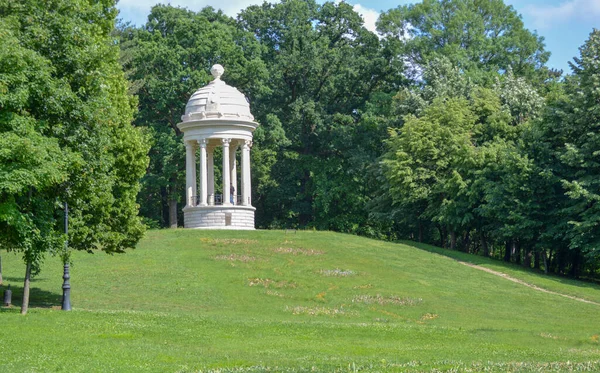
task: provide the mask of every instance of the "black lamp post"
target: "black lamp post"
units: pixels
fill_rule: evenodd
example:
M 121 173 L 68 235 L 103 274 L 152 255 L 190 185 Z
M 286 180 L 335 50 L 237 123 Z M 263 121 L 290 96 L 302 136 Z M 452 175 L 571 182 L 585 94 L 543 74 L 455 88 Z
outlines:
M 68 205 L 66 201 L 64 204 L 64 221 L 65 235 L 67 235 L 67 239 L 65 243 L 65 252 L 64 269 L 63 280 L 64 280 L 62 288 L 63 288 L 62 306 L 61 309 L 65 311 L 71 311 L 70 290 L 71 286 L 69 281 L 70 277 L 69 270 L 69 263 L 68 258 L 66 254 L 68 250 Z

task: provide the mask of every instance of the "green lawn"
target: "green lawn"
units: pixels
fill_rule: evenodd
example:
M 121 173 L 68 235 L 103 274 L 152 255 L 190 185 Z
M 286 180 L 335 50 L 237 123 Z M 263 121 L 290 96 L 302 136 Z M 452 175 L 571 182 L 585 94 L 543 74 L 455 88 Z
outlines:
M 403 244 L 395 244 L 335 233 L 302 231 L 291 235 L 281 231 L 234 232 L 179 230 L 149 231 L 136 250 L 120 255 L 75 253 L 72 271 L 72 313 L 55 309 L 60 305 L 62 267 L 57 259 L 48 258 L 39 277 L 34 280 L 29 315 L 21 317 L 18 307 L 0 309 L 0 372 L 131 372 L 140 371 L 173 372 L 217 371 L 221 372 L 280 371 L 496 371 L 501 372 L 600 371 L 600 307 L 541 292 L 461 264 L 444 255 Z M 480 264 L 554 291 L 600 302 L 600 287 L 541 276 L 484 260 Z M 12 284 L 14 305 L 19 306 L 24 266 L 18 257 L 2 252 L 5 284 Z

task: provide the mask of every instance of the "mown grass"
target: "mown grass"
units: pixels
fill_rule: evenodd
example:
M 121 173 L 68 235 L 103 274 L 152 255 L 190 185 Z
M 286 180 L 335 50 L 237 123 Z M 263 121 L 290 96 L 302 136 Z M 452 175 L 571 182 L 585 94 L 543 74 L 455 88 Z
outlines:
M 425 244 L 407 241 L 402 241 L 401 243 L 454 259 L 498 271 L 519 279 L 530 284 L 538 286 L 548 290 L 600 303 L 600 286 L 590 282 L 579 281 L 572 279 L 558 276 L 551 274 L 540 276 L 541 272 L 536 272 L 517 265 L 493 259 L 457 251 L 449 250 L 438 247 Z
M 33 283 L 32 308 L 26 317 L 19 315 L 17 307 L 0 310 L 0 372 L 92 371 L 121 372 L 149 371 L 162 372 L 227 371 L 499 371 L 600 371 L 600 306 L 578 302 L 555 295 L 543 293 L 463 265 L 450 258 L 404 244 L 395 244 L 335 233 L 302 231 L 292 235 L 281 231 L 232 232 L 180 230 L 149 231 L 136 250 L 120 255 L 75 253 L 72 274 L 73 312 L 59 312 L 62 269 L 58 259 L 48 259 L 41 274 Z M 600 299 L 600 289 L 593 285 L 561 281 L 503 266 L 497 269 L 542 287 L 596 301 Z M 4 278 L 13 287 L 16 306 L 20 297 L 24 267 L 18 258 L 3 252 Z

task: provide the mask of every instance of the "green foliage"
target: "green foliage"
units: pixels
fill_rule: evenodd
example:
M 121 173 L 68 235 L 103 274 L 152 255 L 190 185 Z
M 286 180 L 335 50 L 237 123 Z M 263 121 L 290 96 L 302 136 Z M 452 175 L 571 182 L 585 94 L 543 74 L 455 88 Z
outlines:
M 535 208 L 533 204 L 536 184 L 535 178 L 541 176 L 535 174 L 532 162 L 520 149 L 511 144 L 504 141 L 496 141 L 486 146 L 481 148 L 479 163 L 476 172 L 477 176 L 471 192 L 475 194 L 480 193 L 480 202 L 476 208 L 479 215 L 484 218 L 487 226 L 480 228 L 492 233 L 497 240 L 504 241 L 516 238 L 523 241 L 532 239 L 539 230 L 540 221 L 534 218 Z
M 571 242 L 570 246 L 574 249 L 581 249 L 588 259 L 598 261 L 600 257 L 600 207 L 598 203 L 600 199 L 600 182 L 597 177 L 600 173 L 600 164 L 597 159 L 600 152 L 600 36 L 600 30 L 594 30 L 587 41 L 580 49 L 581 56 L 572 64 L 573 76 L 567 83 L 567 91 L 572 106 L 567 119 L 569 127 L 567 140 L 564 147 L 560 152 L 560 159 L 565 166 L 569 168 L 569 174 L 563 182 L 568 194 L 575 204 L 572 208 L 573 216 L 573 231 L 570 235 Z
M 137 215 L 138 209 L 135 198 L 139 190 L 139 180 L 146 169 L 148 145 L 145 136 L 130 125 L 135 111 L 135 100 L 127 94 L 127 84 L 118 61 L 118 48 L 113 45 L 109 34 L 113 29 L 116 10 L 112 1 L 89 2 L 85 1 L 45 1 L 29 0 L 20 2 L 0 1 L 0 131 L 1 135 L 0 159 L 0 240 L 7 249 L 22 252 L 25 260 L 36 270 L 46 252 L 62 252 L 65 240 L 61 208 L 62 202 L 68 202 L 71 210 L 70 218 L 69 247 L 80 250 L 100 249 L 110 253 L 134 247 L 144 232 L 144 227 Z
M 468 223 L 473 217 L 464 207 L 465 201 L 461 198 L 469 187 L 470 181 L 466 179 L 466 173 L 472 167 L 475 149 L 472 136 L 476 126 L 476 118 L 465 99 L 458 98 L 444 100 L 436 99 L 424 111 L 421 117 L 407 116 L 402 128 L 393 132 L 387 143 L 388 151 L 382 158 L 384 174 L 388 180 L 392 199 L 396 205 L 407 204 L 407 207 L 424 206 L 423 210 L 415 211 L 417 220 L 428 220 L 444 226 L 449 226 L 453 230 Z
M 446 245 L 446 236 L 450 233 L 450 247 L 455 248 L 460 243 L 462 250 L 483 250 L 485 256 L 499 246 L 522 245 L 538 250 L 540 241 L 550 235 L 542 229 L 544 217 L 549 211 L 541 205 L 554 199 L 554 184 L 544 185 L 552 179 L 543 168 L 536 166 L 528 154 L 535 131 L 531 131 L 531 121 L 540 117 L 544 101 L 532 84 L 536 84 L 539 71 L 534 74 L 514 73 L 508 58 L 501 67 L 491 62 L 479 65 L 486 58 L 476 55 L 492 47 L 484 41 L 500 23 L 505 22 L 506 30 L 523 28 L 512 8 L 502 6 L 506 19 L 488 12 L 495 6 L 494 12 L 500 11 L 499 4 L 459 1 L 436 2 L 432 1 L 393 10 L 382 16 L 379 26 L 385 28 L 405 17 L 417 17 L 416 27 L 407 26 L 413 37 L 394 41 L 393 32 L 387 34 L 387 43 L 404 43 L 404 48 L 422 60 L 412 60 L 412 67 L 417 66 L 421 79 L 412 86 L 402 90 L 394 97 L 393 109 L 396 116 L 388 119 L 394 135 L 387 143 L 388 150 L 382 158 L 384 182 L 379 193 L 388 194 L 392 207 L 374 206 L 373 212 L 399 221 L 398 234 L 417 239 Z M 491 17 L 490 23 L 474 32 L 469 28 L 460 37 L 456 19 L 472 18 L 473 25 L 479 24 L 481 13 Z M 462 37 L 469 37 L 482 37 L 479 50 L 461 51 Z M 473 118 L 469 122 L 459 118 L 444 121 L 439 118 L 455 113 L 458 101 L 462 102 L 459 108 Z M 513 52 L 494 45 L 494 54 L 507 56 Z M 429 32 L 436 34 L 437 42 L 426 38 Z M 433 12 L 425 17 L 418 16 L 426 8 Z M 544 58 L 532 65 L 538 71 Z M 505 39 L 506 44 L 517 43 L 517 39 Z M 513 31 L 507 31 L 503 38 Z
M 459 97 L 467 98 L 474 86 L 468 78 L 462 73 L 458 67 L 453 65 L 447 57 L 441 56 L 430 61 L 424 69 L 422 74 L 423 84 L 411 87 L 407 87 L 400 91 L 394 98 L 395 109 L 399 115 L 413 114 L 420 115 L 427 105 L 432 103 L 436 98 Z
M 537 91 L 523 77 L 518 77 L 509 69 L 505 75 L 495 83 L 495 88 L 499 94 L 505 109 L 508 110 L 513 118 L 512 124 L 515 125 L 521 124 L 529 120 L 534 119 L 540 115 L 544 103 L 543 99 Z
M 253 33 L 263 47 L 262 57 L 270 73 L 266 83 L 269 89 L 252 101 L 252 109 L 260 123 L 281 123 L 278 140 L 261 142 L 261 135 L 257 136 L 258 151 L 254 149 L 253 165 L 265 160 L 265 152 L 269 155 L 270 174 L 259 172 L 258 195 L 253 201 L 264 215 L 257 215 L 259 226 L 313 226 L 321 228 L 355 232 L 366 224 L 368 218 L 365 203 L 372 189 L 365 170 L 380 153 L 381 141 L 385 135 L 385 126 L 373 126 L 373 121 L 363 120 L 360 115 L 367 112 L 366 101 L 375 91 L 386 91 L 402 83 L 402 61 L 390 62 L 377 37 L 364 28 L 361 17 L 346 3 L 327 3 L 320 5 L 311 0 L 288 0 L 280 3 L 249 7 L 240 14 L 239 23 L 243 29 Z
M 60 147 L 57 139 L 47 137 L 42 134 L 45 123 L 39 123 L 28 110 L 30 106 L 44 105 L 44 95 L 64 96 L 66 90 L 63 84 L 52 77 L 52 69 L 48 61 L 37 53 L 21 46 L 10 28 L 0 27 L 0 213 L 0 245 L 10 251 L 22 252 L 26 262 L 33 264 L 33 273 L 38 273 L 44 253 L 56 251 L 63 246 L 64 238 L 56 230 L 54 195 L 58 186 L 66 180 L 69 163 L 73 161 L 68 151 L 63 151 Z M 50 101 L 47 106 L 48 114 L 54 114 L 62 112 L 57 104 Z
M 597 160 L 600 149 L 600 139 L 598 132 L 600 117 L 599 101 L 600 73 L 599 63 L 600 47 L 600 31 L 594 30 L 587 41 L 580 49 L 580 56 L 572 62 L 573 75 L 567 78 L 564 91 L 553 95 L 544 120 L 539 123 L 542 143 L 549 157 L 549 166 L 562 186 L 561 192 L 570 198 L 561 202 L 559 213 L 563 217 L 560 221 L 564 237 L 570 251 L 571 273 L 578 274 L 581 270 L 581 256 L 592 269 L 598 268 L 600 236 L 600 211 L 597 203 L 600 196 L 600 186 L 598 179 L 600 168 Z
M 517 75 L 536 79 L 546 71 L 543 66 L 549 57 L 549 52 L 544 51 L 543 38 L 525 29 L 521 18 L 512 6 L 507 6 L 503 0 L 426 0 L 417 4 L 403 5 L 383 13 L 377 23 L 378 29 L 384 36 L 385 40 L 403 55 L 413 69 L 414 74 L 418 75 L 420 70 L 434 59 L 441 55 L 446 56 L 454 66 L 465 72 L 479 82 L 489 81 L 490 73 L 501 72 L 511 69 Z

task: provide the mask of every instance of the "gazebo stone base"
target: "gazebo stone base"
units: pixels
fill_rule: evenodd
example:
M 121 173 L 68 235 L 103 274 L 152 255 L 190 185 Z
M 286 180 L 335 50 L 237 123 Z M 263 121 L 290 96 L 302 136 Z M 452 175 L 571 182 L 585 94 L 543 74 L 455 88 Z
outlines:
M 207 229 L 245 230 L 255 230 L 255 225 L 254 216 L 255 208 L 251 206 L 233 206 L 222 205 L 218 206 L 196 206 L 190 207 L 188 206 L 183 209 L 184 215 L 184 228 Z

